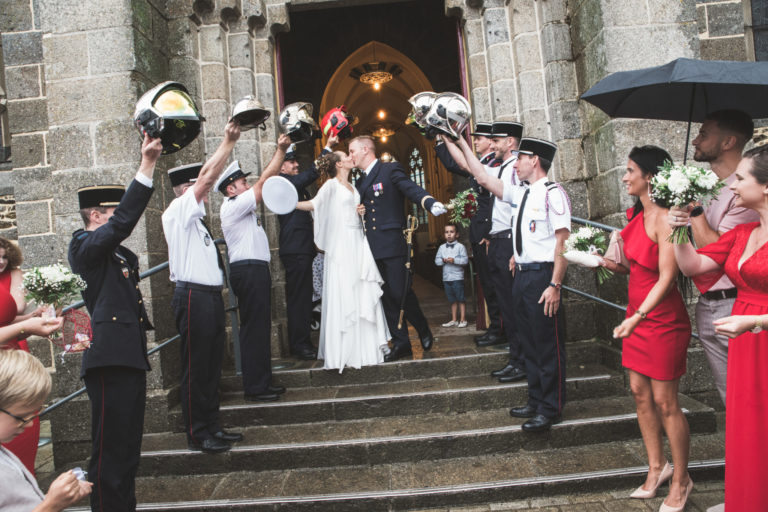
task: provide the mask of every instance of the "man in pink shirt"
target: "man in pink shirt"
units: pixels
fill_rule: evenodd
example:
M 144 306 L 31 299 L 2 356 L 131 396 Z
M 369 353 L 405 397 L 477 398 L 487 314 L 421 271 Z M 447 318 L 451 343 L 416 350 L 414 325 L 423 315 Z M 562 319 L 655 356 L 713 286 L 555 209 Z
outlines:
M 680 226 L 690 224 L 696 246 L 702 247 L 718 240 L 721 235 L 738 225 L 759 220 L 754 210 L 734 206 L 734 194 L 728 187 L 735 179 L 734 172 L 740 160 L 745 145 L 753 136 L 753 120 L 746 114 L 737 110 L 721 110 L 709 114 L 701 127 L 697 136 L 692 142 L 695 148 L 694 159 L 698 162 L 708 162 L 712 170 L 725 184 L 716 198 L 705 208 L 695 203 L 683 208 L 672 207 L 668 213 L 673 223 Z M 696 323 L 701 343 L 704 349 L 721 398 L 725 404 L 728 338 L 714 332 L 713 320 L 730 315 L 736 295 L 734 284 L 724 276 L 700 296 L 696 309 Z

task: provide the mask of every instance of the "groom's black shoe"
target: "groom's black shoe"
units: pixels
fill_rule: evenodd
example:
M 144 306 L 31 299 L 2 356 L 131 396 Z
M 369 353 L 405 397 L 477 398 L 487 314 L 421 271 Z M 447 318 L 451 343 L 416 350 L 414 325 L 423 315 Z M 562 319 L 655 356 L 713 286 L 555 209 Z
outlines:
M 431 331 L 429 331 L 426 336 L 422 337 L 421 340 L 421 344 L 423 348 L 424 352 L 430 350 L 432 346 L 434 341 L 434 337 Z
M 412 349 L 408 346 L 395 346 L 390 352 L 384 356 L 384 362 L 391 362 L 407 356 L 412 356 Z
M 292 350 L 291 353 L 292 356 L 302 360 L 313 360 L 317 359 L 317 352 L 313 347 L 309 346 L 305 346 L 297 350 Z

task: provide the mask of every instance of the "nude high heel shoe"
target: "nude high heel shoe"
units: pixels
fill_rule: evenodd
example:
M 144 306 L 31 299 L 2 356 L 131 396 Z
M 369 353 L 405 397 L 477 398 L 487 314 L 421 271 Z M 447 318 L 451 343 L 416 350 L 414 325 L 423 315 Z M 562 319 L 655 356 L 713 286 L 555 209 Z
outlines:
M 641 486 L 637 488 L 634 492 L 630 494 L 630 498 L 643 499 L 651 499 L 655 497 L 659 486 L 670 479 L 673 473 L 673 470 L 668 461 L 663 468 L 654 487 L 650 490 L 646 490 Z
M 672 507 L 667 505 L 662 502 L 659 512 L 682 512 L 686 505 L 687 500 L 692 490 L 693 486 L 693 482 L 689 476 L 689 481 L 687 485 L 685 490 L 683 504 L 678 507 Z

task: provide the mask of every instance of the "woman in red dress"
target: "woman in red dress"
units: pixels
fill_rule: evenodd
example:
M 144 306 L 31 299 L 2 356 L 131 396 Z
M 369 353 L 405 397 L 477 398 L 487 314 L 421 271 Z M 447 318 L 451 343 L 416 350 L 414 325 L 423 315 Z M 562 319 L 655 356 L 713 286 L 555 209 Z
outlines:
M 0 290 L 6 293 L 0 293 L 0 326 L 4 326 L 27 319 L 33 316 L 40 316 L 42 310 L 37 310 L 29 315 L 22 315 L 26 307 L 26 303 L 22 287 L 22 275 L 19 268 L 22 261 L 22 255 L 20 249 L 10 241 L 0 237 Z M 40 428 L 39 419 L 35 418 L 34 423 L 11 441 L 3 445 L 17 456 L 29 471 L 34 475 L 34 465 L 38 447 Z M 26 338 L 20 337 L 3 344 L 2 349 L 17 349 L 29 352 Z
M 765 439 L 768 426 L 768 332 L 764 329 L 768 328 L 768 145 L 747 151 L 735 171 L 736 179 L 731 186 L 735 199 L 735 206 L 749 208 L 758 212 L 761 221 L 741 225 L 722 235 L 718 241 L 696 251 L 691 244 L 675 246 L 675 250 L 681 270 L 688 276 L 699 276 L 696 280 L 697 286 L 704 291 L 718 280 L 723 272 L 732 280 L 738 291 L 731 316 L 714 321 L 716 331 L 730 337 L 728 357 L 726 421 L 725 510 L 732 512 L 768 510 L 768 478 L 764 462 L 768 459 L 768 443 Z
M 679 379 L 686 372 L 686 356 L 691 333 L 691 325 L 677 283 L 678 270 L 672 245 L 668 240 L 667 209 L 652 201 L 650 194 L 650 181 L 665 160 L 672 160 L 667 152 L 655 146 L 634 147 L 630 153 L 626 172 L 622 179 L 629 194 L 637 198 L 636 205 L 626 212 L 630 220 L 620 234 L 625 264 L 621 263 L 622 258 L 606 254 L 605 267 L 615 272 L 629 274 L 627 318 L 614 330 L 614 337 L 623 338 L 622 363 L 628 370 L 631 391 L 636 403 L 638 420 L 649 461 L 649 469 L 645 483 L 630 495 L 634 498 L 649 499 L 655 497 L 658 487 L 671 478 L 669 494 L 661 506 L 660 512 L 682 511 L 693 484 L 687 470 L 690 440 L 688 424 L 678 402 Z M 662 431 L 666 432 L 674 465 L 674 473 L 664 454 Z

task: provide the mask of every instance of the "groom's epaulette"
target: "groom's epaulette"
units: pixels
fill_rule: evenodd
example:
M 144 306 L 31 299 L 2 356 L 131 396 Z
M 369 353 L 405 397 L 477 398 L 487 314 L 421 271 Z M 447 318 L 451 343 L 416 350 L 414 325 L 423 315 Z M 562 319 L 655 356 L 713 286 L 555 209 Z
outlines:
M 90 233 L 90 231 L 87 231 L 83 229 L 79 229 L 73 233 L 73 237 L 76 239 L 81 240 L 88 236 Z

